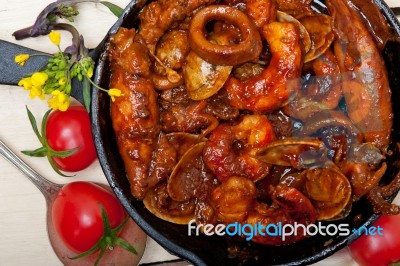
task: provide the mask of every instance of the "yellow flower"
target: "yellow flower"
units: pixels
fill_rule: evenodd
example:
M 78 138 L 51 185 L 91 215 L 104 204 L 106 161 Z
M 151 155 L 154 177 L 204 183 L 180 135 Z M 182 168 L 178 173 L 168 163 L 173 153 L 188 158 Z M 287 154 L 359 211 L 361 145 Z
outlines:
M 91 78 L 93 75 L 93 68 L 90 67 L 87 71 L 86 73 L 89 78 Z
M 35 99 L 33 98 L 38 97 L 42 100 L 46 99 L 45 98 L 45 95 L 43 89 L 42 91 L 42 87 L 32 86 L 32 88 L 30 90 L 29 95 L 31 99 Z
M 15 62 L 21 66 L 25 66 L 24 65 L 29 58 L 30 57 L 29 54 L 18 54 L 20 55 L 16 55 L 15 58 Z
M 34 99 L 36 97 L 38 97 L 43 100 L 45 99 L 45 95 L 43 90 L 43 86 L 41 85 L 34 84 L 32 77 L 27 77 L 22 79 L 18 82 L 18 86 L 20 86 L 24 87 L 25 90 L 29 90 L 29 95 L 31 99 Z
M 31 77 L 31 81 L 34 86 L 40 86 L 44 85 L 48 78 L 48 75 L 44 72 L 35 72 Z
M 54 90 L 52 93 L 52 97 L 48 100 L 48 105 L 54 110 L 66 111 L 68 108 L 70 103 L 69 98 L 69 96 L 63 91 L 58 90 Z
M 62 86 L 66 84 L 66 79 L 67 78 L 63 77 L 59 79 L 58 82 L 59 85 Z
M 121 90 L 114 88 L 112 88 L 108 90 L 108 94 L 111 98 L 113 102 L 115 101 L 115 97 L 123 96 L 122 95 Z
M 57 31 L 52 30 L 49 34 L 48 36 L 52 43 L 58 46 L 59 46 L 61 38 L 60 33 Z
M 31 77 L 27 77 L 22 79 L 18 82 L 18 86 L 20 86 L 24 87 L 25 90 L 30 90 L 32 88 L 32 84 Z

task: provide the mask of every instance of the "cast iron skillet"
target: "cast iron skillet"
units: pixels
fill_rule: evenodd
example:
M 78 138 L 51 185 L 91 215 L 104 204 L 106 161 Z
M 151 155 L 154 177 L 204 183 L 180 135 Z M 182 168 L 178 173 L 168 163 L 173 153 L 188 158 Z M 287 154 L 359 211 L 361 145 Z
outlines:
M 315 236 L 295 244 L 280 246 L 264 246 L 252 243 L 233 241 L 227 237 L 193 236 L 188 236 L 188 225 L 176 225 L 159 219 L 145 209 L 141 201 L 136 200 L 131 194 L 128 181 L 125 176 L 124 167 L 118 152 L 109 114 L 109 97 L 94 90 L 92 105 L 92 121 L 99 159 L 109 183 L 122 203 L 133 218 L 147 233 L 169 251 L 197 265 L 234 265 L 239 264 L 256 265 L 286 264 L 291 265 L 308 264 L 327 257 L 354 240 L 357 236 L 353 234 L 347 237 L 339 236 L 331 237 Z M 400 102 L 400 87 L 399 83 L 400 73 L 400 45 L 396 43 L 389 43 L 384 51 L 385 58 L 389 72 L 393 97 L 393 102 Z M 373 214 L 369 204 L 364 199 L 353 205 L 353 210 L 346 219 L 338 221 L 338 223 L 348 223 L 350 229 L 357 228 L 362 225 L 370 225 L 378 217 Z M 101 56 L 96 72 L 95 81 L 100 84 L 106 86 L 109 82 L 107 55 L 105 51 Z M 388 21 L 400 36 L 400 25 L 386 4 L 381 1 L 377 0 L 376 3 L 381 9 Z M 127 12 L 127 18 L 120 22 L 122 27 L 137 28 L 137 9 L 133 5 L 131 12 Z M 394 126 L 393 143 L 400 141 L 399 134 L 400 111 L 399 106 L 394 105 L 395 121 Z M 389 168 L 385 178 L 389 180 L 397 173 L 398 169 L 394 164 L 394 156 L 388 160 Z M 227 250 L 236 250 L 237 248 L 241 250 L 236 258 Z M 112 33 L 118 28 L 117 24 L 112 30 Z
M 135 199 L 130 192 L 130 186 L 125 174 L 123 162 L 120 157 L 111 123 L 110 112 L 110 97 L 96 90 L 92 90 L 92 99 L 91 114 L 93 133 L 99 160 L 109 184 L 129 214 L 145 232 L 170 252 L 187 260 L 196 265 L 296 265 L 313 263 L 330 255 L 349 244 L 357 238 L 356 233 L 348 236 L 325 236 L 317 235 L 294 244 L 278 246 L 266 246 L 227 237 L 205 236 L 188 236 L 188 227 L 184 225 L 178 225 L 167 222 L 156 217 L 145 208 L 142 202 Z M 119 27 L 136 28 L 138 24 L 137 15 L 146 0 L 134 0 L 125 9 L 122 16 L 110 30 L 103 42 L 91 53 L 96 60 L 95 82 L 108 88 L 110 73 L 107 58 L 107 40 L 110 35 L 115 33 Z M 0 41 L 0 49 L 11 56 L 0 58 L 0 84 L 16 84 L 23 74 L 33 71 L 44 65 L 44 61 L 36 60 L 29 63 L 25 69 L 17 68 L 13 62 L 13 55 L 29 51 L 28 49 L 12 44 Z M 396 42 L 388 42 L 383 52 L 389 75 L 393 103 L 400 102 L 400 44 Z M 364 225 L 368 226 L 378 218 L 372 211 L 365 199 L 354 204 L 351 212 L 348 217 L 334 223 L 348 223 L 350 230 Z M 399 164 L 396 160 L 399 156 L 395 143 L 400 142 L 400 105 L 393 105 L 394 121 L 391 149 L 395 153 L 387 159 L 388 169 L 382 182 L 387 183 L 393 178 L 400 168 Z M 373 0 L 379 7 L 389 23 L 400 37 L 400 24 L 392 12 L 382 0 Z M 80 101 L 79 89 L 77 84 L 72 94 Z M 322 3 L 315 6 L 324 13 L 325 9 Z

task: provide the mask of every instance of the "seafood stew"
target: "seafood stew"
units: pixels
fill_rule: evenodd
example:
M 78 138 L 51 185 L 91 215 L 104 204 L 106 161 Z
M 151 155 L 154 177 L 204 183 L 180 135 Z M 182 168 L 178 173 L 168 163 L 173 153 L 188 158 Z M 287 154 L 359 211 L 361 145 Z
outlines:
M 266 264 L 314 260 L 325 256 L 349 240 L 339 236 L 327 237 L 293 238 L 283 244 L 278 238 L 255 238 L 253 243 L 237 238 L 201 236 L 189 237 L 186 226 L 172 224 L 186 224 L 195 217 L 203 223 L 257 222 L 274 223 L 278 221 L 308 223 L 327 220 L 331 223 L 346 223 L 357 227 L 370 219 L 373 205 L 376 212 L 396 212 L 396 208 L 384 203 L 378 196 L 389 197 L 396 188 L 381 189 L 377 184 L 385 172 L 385 179 L 391 180 L 397 172 L 393 163 L 394 146 L 389 146 L 392 117 L 388 79 L 380 71 L 386 71 L 375 40 L 366 37 L 364 46 L 343 50 L 333 37 L 344 32 L 334 32 L 335 21 L 327 22 L 344 1 L 332 0 L 327 3 L 331 11 L 324 15 L 316 14 L 306 3 L 302 7 L 308 16 L 302 17 L 282 1 L 277 1 L 277 7 L 266 7 L 267 14 L 254 14 L 250 9 L 245 17 L 262 18 L 253 22 L 252 34 L 248 35 L 237 25 L 221 25 L 220 21 L 213 23 L 213 31 L 207 35 L 218 45 L 208 51 L 197 51 L 208 44 L 198 45 L 191 36 L 192 24 L 180 25 L 173 21 L 175 29 L 140 26 L 140 18 L 146 16 L 145 12 L 132 20 L 133 25 L 124 25 L 111 39 L 109 49 L 110 76 L 103 76 L 103 82 L 122 89 L 126 99 L 111 104 L 111 117 L 100 122 L 114 125 L 115 133 L 103 130 L 101 140 L 112 144 L 107 153 L 117 158 L 102 165 L 111 184 L 117 184 L 116 192 L 125 206 L 136 209 L 131 215 L 155 238 L 161 241 L 169 239 L 168 248 L 197 264 L 206 263 L 206 257 L 197 255 L 200 246 L 211 245 L 216 254 L 207 254 L 207 264 L 217 261 L 223 264 L 242 262 Z M 379 73 L 373 83 L 378 83 L 378 98 L 369 100 L 369 108 L 375 105 L 381 115 L 380 125 L 365 123 L 376 119 L 365 119 L 352 104 L 361 84 L 365 87 L 368 74 L 356 68 L 364 65 L 370 66 L 372 61 Z M 234 13 L 230 9 L 240 10 L 240 3 L 189 3 L 203 17 L 210 13 L 217 13 L 219 17 L 213 20 L 224 20 L 224 15 Z M 197 69 L 217 63 L 218 67 L 209 67 L 214 73 L 215 81 L 200 87 L 208 77 L 192 76 Z M 242 58 L 235 53 L 237 46 L 245 46 L 249 38 L 254 43 L 254 35 L 261 37 L 261 46 L 256 36 L 254 49 Z M 321 98 L 321 93 L 311 94 L 319 82 L 328 83 L 332 90 Z M 312 30 L 314 21 L 328 25 L 323 31 L 324 38 L 320 41 Z M 182 59 L 168 57 L 169 49 L 177 43 Z M 119 152 L 124 160 L 127 174 L 133 188 L 121 178 L 125 173 L 119 158 Z M 220 47 L 230 48 L 229 60 L 221 60 Z M 302 86 L 303 77 L 312 77 L 311 73 L 326 77 L 323 81 L 310 79 Z M 297 258 L 286 256 L 285 248 L 301 250 Z M 349 145 L 354 160 L 344 160 L 345 153 L 343 145 Z M 364 47 L 372 49 L 368 56 L 353 58 Z M 136 102 L 135 116 L 122 112 L 134 109 L 125 106 Z M 301 84 L 302 91 L 289 99 L 289 94 Z M 150 163 L 157 169 L 150 174 L 143 161 Z M 99 94 L 98 99 L 105 110 L 109 103 Z M 342 38 L 357 39 L 367 28 L 360 25 L 361 34 Z M 126 117 L 133 118 L 128 131 L 121 129 L 127 125 Z M 174 204 L 167 206 L 159 201 L 166 198 Z M 139 199 L 144 199 L 145 207 L 130 194 Z M 152 103 L 150 108 L 144 107 L 143 102 Z M 350 68 L 354 75 L 350 77 L 346 73 Z M 363 184 L 360 174 L 369 181 Z M 138 160 L 132 160 L 132 156 L 143 156 Z M 320 181 L 320 176 L 327 177 L 328 181 Z M 328 182 L 334 189 L 325 189 Z M 230 197 L 233 191 L 239 198 Z M 128 28 L 139 28 L 138 33 Z M 217 7 L 218 12 L 207 10 Z M 227 22 L 234 23 L 234 19 L 228 18 Z M 196 4 L 207 6 L 200 9 Z M 119 145 L 117 150 L 114 134 Z M 275 245 L 293 243 L 287 246 Z M 201 28 L 206 28 L 203 20 Z

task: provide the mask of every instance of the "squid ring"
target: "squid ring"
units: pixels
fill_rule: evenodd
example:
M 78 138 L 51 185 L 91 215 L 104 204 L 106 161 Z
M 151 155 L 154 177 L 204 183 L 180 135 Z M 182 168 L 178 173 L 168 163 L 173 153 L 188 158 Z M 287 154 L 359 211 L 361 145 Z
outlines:
M 189 42 L 191 47 L 194 52 L 206 61 L 215 65 L 223 65 L 232 66 L 256 59 L 262 51 L 262 43 L 260 35 L 253 22 L 242 12 L 232 7 L 221 5 L 212 5 L 202 9 L 193 16 L 189 30 Z M 242 40 L 237 44 L 221 45 L 213 43 L 206 39 L 205 27 L 208 22 L 212 21 L 219 20 L 228 22 L 238 27 Z

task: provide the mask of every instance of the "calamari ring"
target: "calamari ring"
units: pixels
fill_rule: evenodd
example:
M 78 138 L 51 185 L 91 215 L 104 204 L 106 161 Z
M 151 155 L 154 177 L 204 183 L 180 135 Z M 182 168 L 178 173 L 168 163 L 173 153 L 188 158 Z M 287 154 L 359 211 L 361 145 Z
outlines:
M 226 65 L 231 66 L 254 60 L 260 55 L 262 48 L 262 43 L 260 35 L 252 21 L 242 12 L 232 7 L 221 5 L 212 5 L 202 9 L 193 16 L 189 30 L 189 43 L 194 52 L 206 61 L 215 65 Z M 222 20 L 237 26 L 241 34 L 242 40 L 241 42 L 237 44 L 221 45 L 213 43 L 206 39 L 205 28 L 206 24 L 213 20 Z

